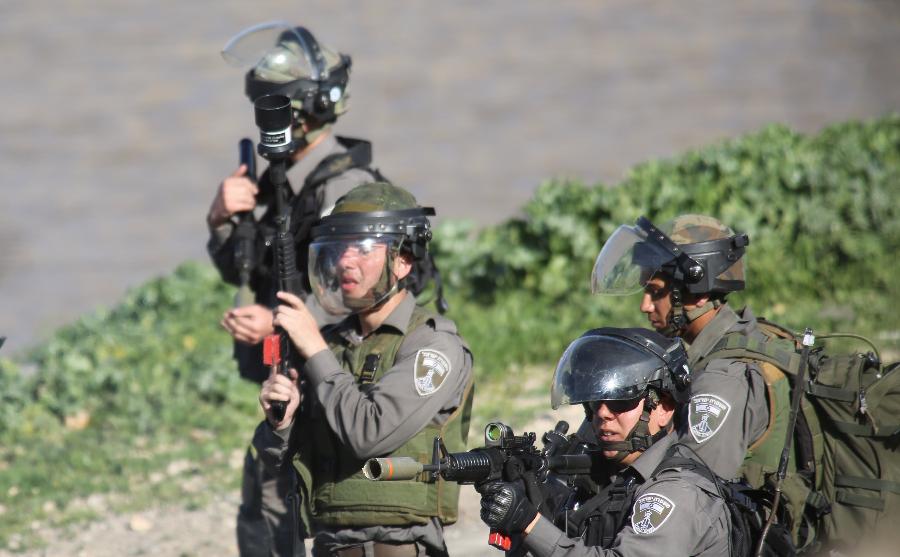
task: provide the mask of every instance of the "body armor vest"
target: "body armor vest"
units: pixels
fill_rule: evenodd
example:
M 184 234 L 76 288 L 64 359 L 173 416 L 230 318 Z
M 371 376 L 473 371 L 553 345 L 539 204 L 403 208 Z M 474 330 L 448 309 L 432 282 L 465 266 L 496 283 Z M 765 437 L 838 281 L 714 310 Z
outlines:
M 361 471 L 364 462 L 339 442 L 321 412 L 314 411 L 307 438 L 295 460 L 295 465 L 306 486 L 311 486 L 308 493 L 314 523 L 325 527 L 404 526 L 424 523 L 436 516 L 445 526 L 457 520 L 459 486 L 454 482 L 447 482 L 440 478 L 431 482 L 426 473 L 416 481 L 374 482 L 365 478 Z M 335 333 L 325 336 L 344 370 L 350 371 L 361 385 L 375 383 L 392 366 L 405 336 L 392 329 L 374 333 L 357 346 L 352 346 Z M 436 436 L 442 436 L 449 452 L 465 451 L 473 397 L 472 380 L 466 387 L 461 405 L 442 426 L 430 424 L 387 457 L 405 456 L 414 458 L 423 463 L 431 463 L 433 442 Z M 436 326 L 440 330 L 456 331 L 449 321 L 416 306 L 407 329 L 407 334 L 421 326 Z

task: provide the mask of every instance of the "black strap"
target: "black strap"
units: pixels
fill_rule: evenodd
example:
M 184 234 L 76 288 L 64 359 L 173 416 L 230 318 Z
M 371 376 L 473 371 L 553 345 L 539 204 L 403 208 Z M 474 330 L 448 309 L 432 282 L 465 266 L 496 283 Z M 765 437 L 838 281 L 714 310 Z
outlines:
M 609 547 L 629 516 L 638 483 L 632 470 L 628 469 L 618 476 L 614 482 L 608 485 L 596 495 L 582 504 L 576 511 L 571 514 L 567 522 L 569 530 L 567 534 L 571 537 L 583 537 L 585 545 L 592 546 Z

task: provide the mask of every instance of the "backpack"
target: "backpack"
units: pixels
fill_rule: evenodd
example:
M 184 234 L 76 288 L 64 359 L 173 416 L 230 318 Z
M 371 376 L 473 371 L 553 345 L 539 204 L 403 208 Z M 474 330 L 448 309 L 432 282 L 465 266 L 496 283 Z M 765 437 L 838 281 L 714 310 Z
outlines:
M 798 460 L 810 464 L 806 469 L 811 489 L 806 502 L 812 530 L 806 541 L 827 547 L 851 547 L 874 535 L 897 534 L 891 531 L 900 515 L 900 373 L 900 362 L 883 366 L 874 344 L 863 337 L 851 334 L 831 334 L 818 338 L 850 337 L 865 341 L 873 350 L 865 353 L 830 354 L 821 347 L 814 348 L 809 355 L 802 411 L 794 437 Z M 754 360 L 784 372 L 793 390 L 802 364 L 799 335 L 764 319 L 757 319 L 764 341 L 734 333 L 726 335 L 713 350 L 710 357 L 728 357 Z

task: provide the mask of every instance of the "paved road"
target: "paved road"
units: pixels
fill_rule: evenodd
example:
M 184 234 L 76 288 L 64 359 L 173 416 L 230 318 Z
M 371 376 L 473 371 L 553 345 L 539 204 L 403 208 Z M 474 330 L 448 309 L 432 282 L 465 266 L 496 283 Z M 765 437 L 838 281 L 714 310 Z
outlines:
M 183 2 L 171 0 L 5 0 L 0 6 L 0 54 L 5 70 L 0 100 L 0 335 L 9 335 L 7 351 L 28 346 L 60 324 L 100 305 L 114 303 L 125 290 L 190 258 L 203 258 L 204 214 L 217 182 L 234 166 L 237 138 L 254 132 L 250 107 L 241 94 L 241 76 L 220 59 L 218 50 L 234 32 L 259 21 L 280 18 L 307 24 L 326 42 L 354 56 L 352 108 L 339 129 L 374 139 L 378 163 L 385 173 L 446 215 L 492 224 L 514 214 L 542 179 L 559 174 L 614 183 L 630 165 L 781 121 L 810 132 L 836 120 L 880 115 L 900 105 L 900 6 L 887 0 L 762 0 L 754 2 L 614 0 L 594 1 L 463 0 L 455 2 L 315 0 L 287 3 L 274 0 Z

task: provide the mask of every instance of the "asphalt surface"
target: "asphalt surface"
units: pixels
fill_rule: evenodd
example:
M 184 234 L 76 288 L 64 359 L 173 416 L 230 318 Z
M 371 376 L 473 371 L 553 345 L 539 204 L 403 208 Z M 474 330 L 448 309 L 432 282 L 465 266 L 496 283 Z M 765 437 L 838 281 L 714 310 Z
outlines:
M 876 117 L 900 106 L 900 4 L 891 1 L 851 0 L 724 2 L 709 0 L 662 2 L 635 0 L 556 2 L 515 0 L 436 2 L 315 0 L 292 4 L 273 0 L 203 2 L 83 0 L 7 0 L 0 4 L 0 57 L 5 65 L 0 107 L 0 334 L 8 336 L 6 355 L 43 339 L 56 327 L 100 306 L 113 304 L 128 289 L 189 259 L 204 259 L 205 214 L 218 182 L 236 166 L 238 138 L 254 134 L 251 106 L 242 95 L 242 74 L 222 61 L 218 51 L 234 33 L 261 20 L 284 19 L 309 26 L 323 42 L 354 57 L 351 108 L 337 130 L 374 140 L 377 166 L 444 216 L 492 224 L 514 215 L 543 179 L 563 175 L 615 184 L 631 165 L 781 122 L 810 133 L 835 120 Z

